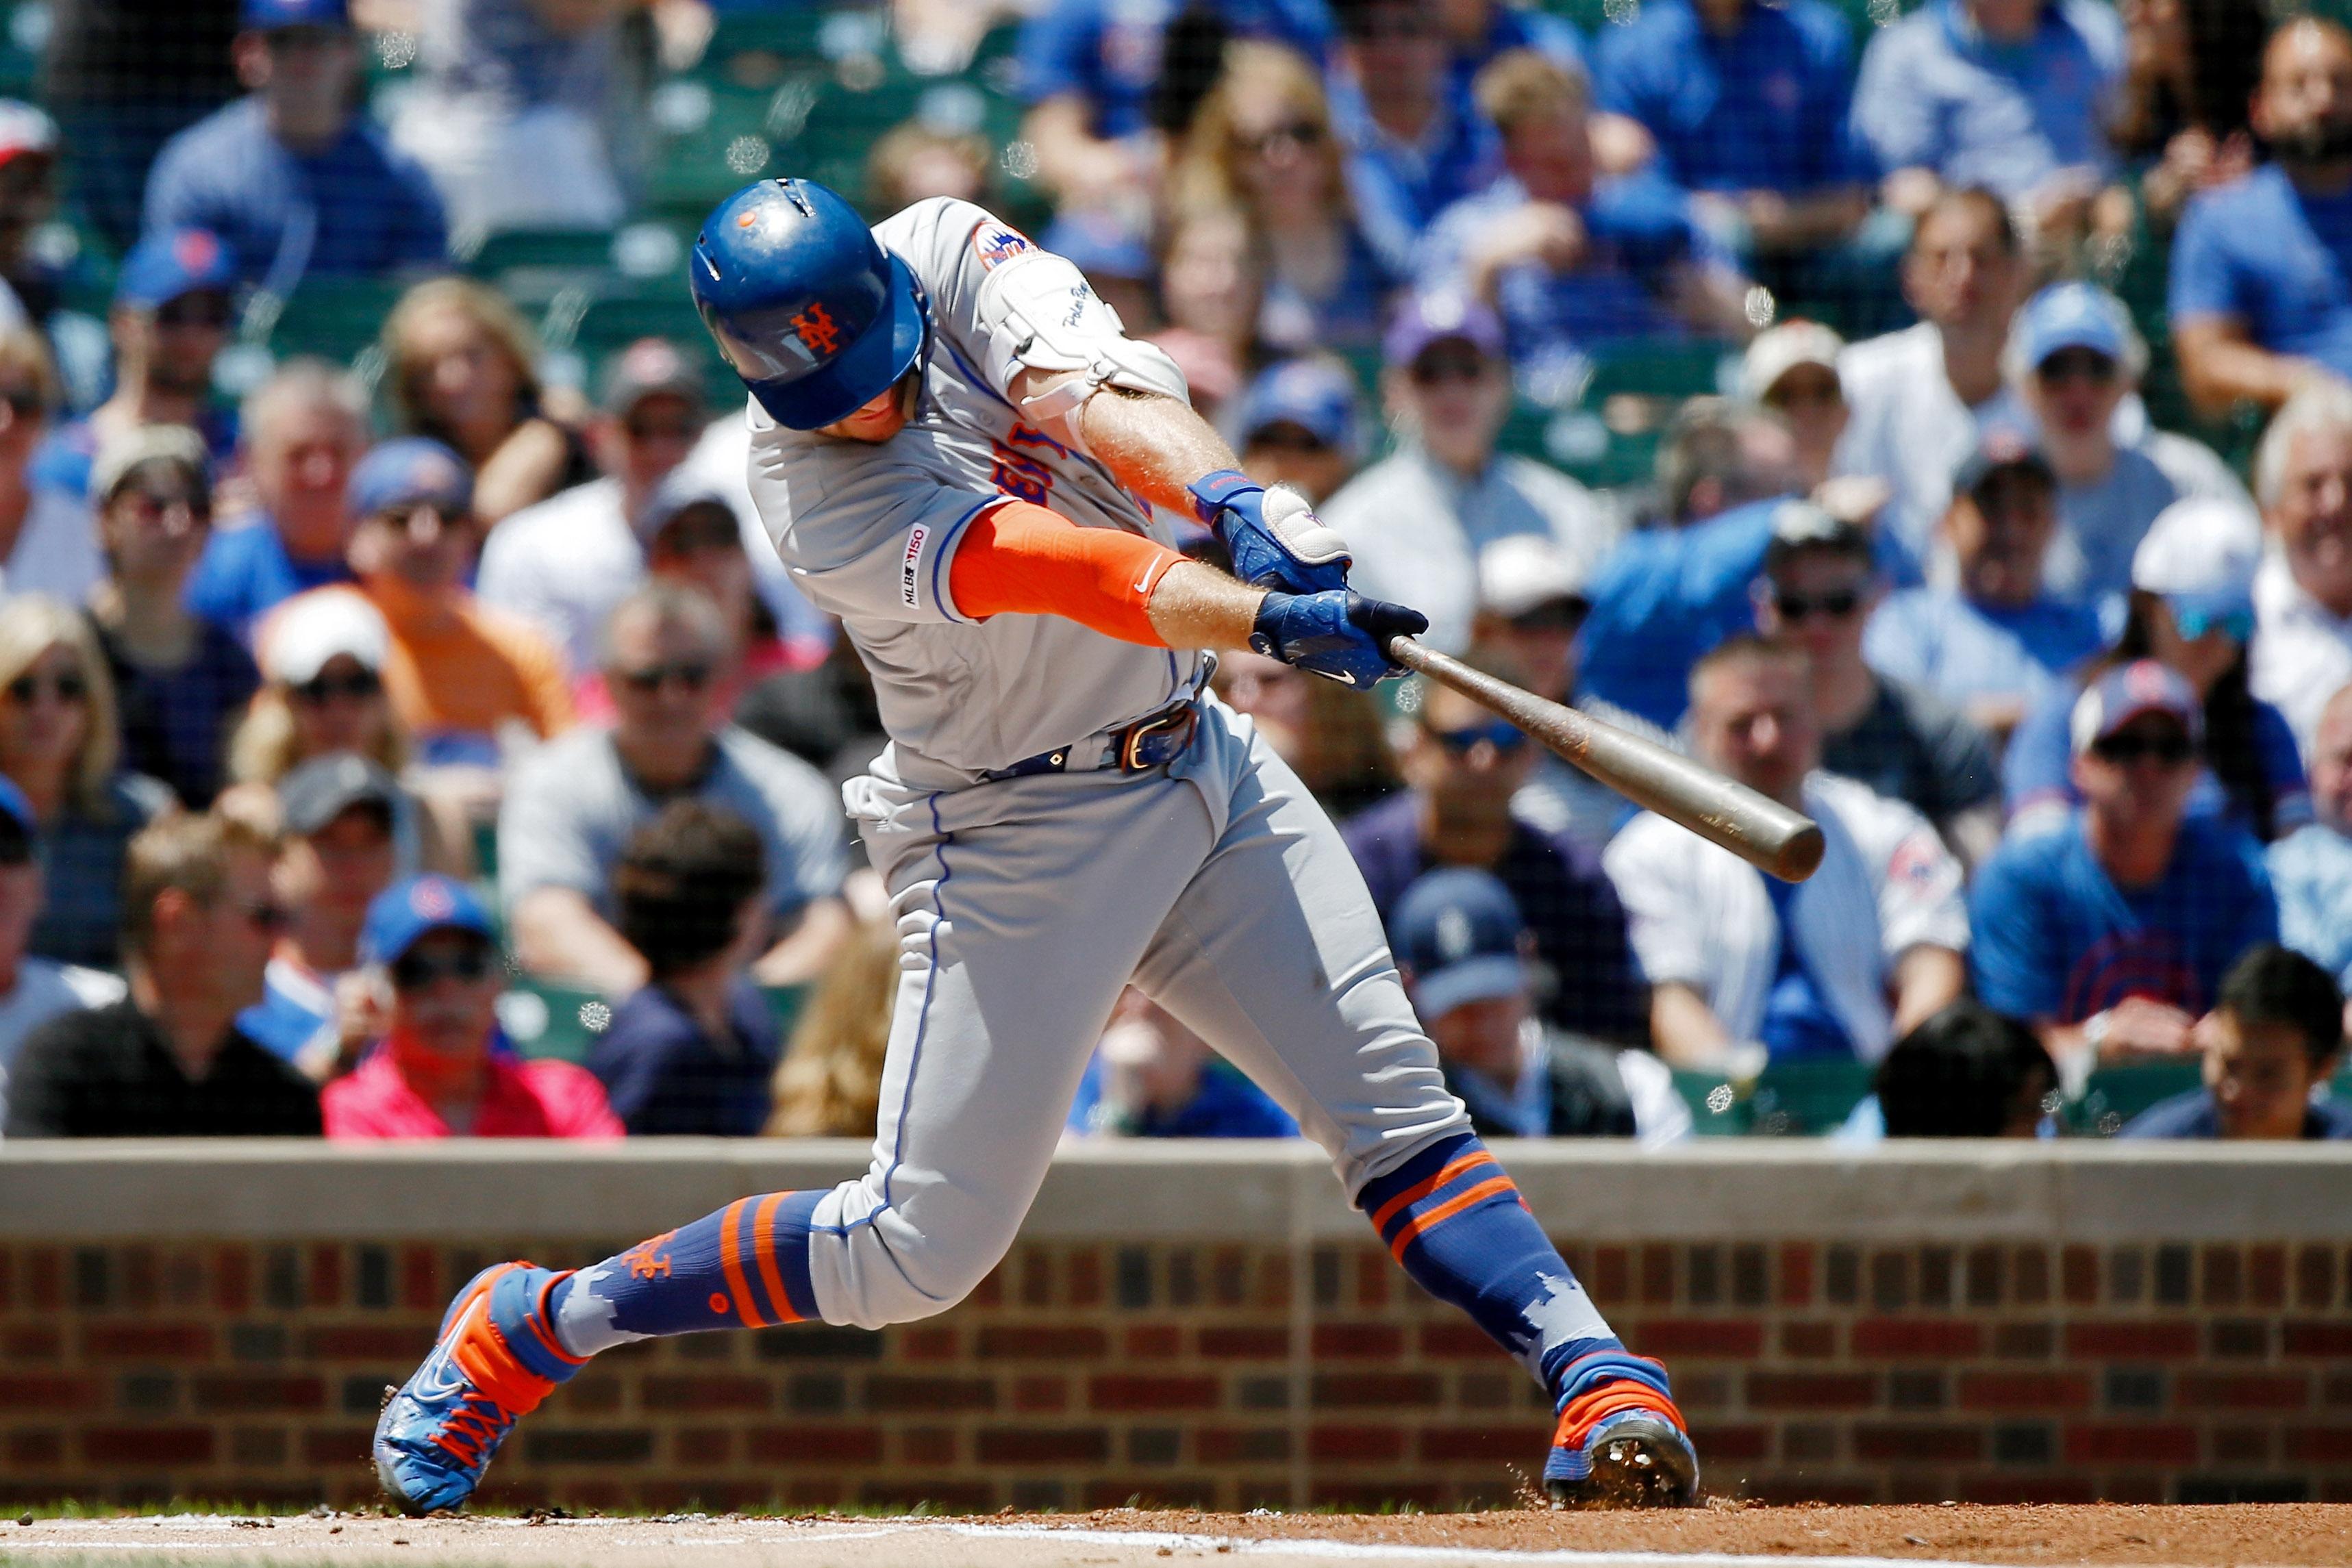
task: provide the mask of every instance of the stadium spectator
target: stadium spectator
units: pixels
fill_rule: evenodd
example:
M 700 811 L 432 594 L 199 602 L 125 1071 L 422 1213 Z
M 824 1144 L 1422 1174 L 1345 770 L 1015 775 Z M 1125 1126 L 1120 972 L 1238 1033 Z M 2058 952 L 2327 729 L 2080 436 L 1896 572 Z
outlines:
M 408 436 L 375 447 L 352 474 L 349 506 L 356 520 L 350 554 L 362 591 L 384 619 L 392 639 L 382 678 L 394 706 L 430 765 L 464 764 L 495 768 L 506 753 L 562 732 L 573 719 L 559 653 L 527 622 L 477 602 L 465 585 L 478 538 L 466 467 L 455 453 L 429 439 Z
M 271 890 L 272 841 L 239 820 L 217 814 L 180 814 L 149 827 L 131 842 L 122 895 L 126 998 L 110 1005 L 58 1017 L 33 1032 L 20 1052 L 9 1082 L 7 1137 L 318 1135 L 321 1128 L 317 1092 L 310 1082 L 244 1034 L 235 1019 L 259 997 L 272 941 L 285 921 Z
M 182 803 L 196 810 L 206 808 L 224 784 L 228 736 L 260 682 L 252 656 L 231 632 L 187 610 L 183 592 L 209 537 L 213 499 L 203 438 L 184 425 L 142 425 L 110 440 L 99 455 L 91 486 L 110 574 L 90 595 L 89 612 L 114 684 L 125 765 L 170 786 Z
M 1692 193 L 1702 221 L 1735 255 L 1777 256 L 1824 248 L 1847 238 L 1869 210 L 1869 172 L 1851 136 L 1846 119 L 1853 68 L 1852 37 L 1843 14 L 1821 0 L 1663 0 L 1638 9 L 1625 26 L 1608 28 L 1599 44 L 1594 89 L 1599 106 L 1638 120 L 1657 144 L 1660 172 Z
M 891 129 L 873 143 L 865 163 L 866 208 L 880 216 L 894 214 L 917 202 L 939 195 L 976 204 L 984 200 L 993 154 L 988 139 L 977 131 L 956 130 L 927 123 L 919 115 Z
M 1370 807 L 1402 787 L 1376 706 L 1355 699 L 1358 695 L 1247 649 L 1221 652 L 1213 687 L 1228 706 L 1250 717 L 1256 730 L 1337 821 Z
M 364 111 L 358 87 L 362 43 L 352 26 L 346 0 L 243 0 L 234 52 L 235 70 L 249 94 L 176 135 L 156 160 L 145 185 L 144 223 L 149 233 L 196 227 L 220 235 L 245 269 L 245 279 L 284 298 L 306 277 L 377 277 L 440 265 L 447 244 L 439 200 L 423 169 L 393 151 Z
M 2134 552 L 2158 513 L 2179 499 L 2207 498 L 2252 508 L 2244 487 L 2213 452 L 2188 437 L 2148 429 L 2136 442 L 2119 444 L 2115 436 L 2116 409 L 2135 391 L 2146 369 L 2148 352 L 2120 300 L 2090 284 L 2071 281 L 2046 287 L 2028 300 L 2017 315 L 2004 357 L 2005 372 L 2038 426 L 2040 445 L 2059 482 L 2060 534 L 2045 563 L 2045 584 L 2063 597 L 2096 604 L 2129 590 Z
M 2247 644 L 2253 627 L 2252 591 L 2261 543 L 2252 515 L 2224 503 L 2196 501 L 2168 508 L 2140 545 L 2133 568 L 2134 587 L 2115 646 L 2085 671 L 2085 682 L 2131 659 L 2153 658 L 2184 677 L 2200 700 L 2207 768 L 2200 770 L 2187 807 L 2192 815 L 2222 815 L 2265 842 L 2311 820 L 2304 770 L 2292 733 L 2279 710 L 2250 695 Z M 2075 692 L 2061 690 L 2031 713 L 2012 738 L 2002 769 L 2013 831 L 2053 820 L 2080 800 L 2069 733 Z
M 1379 344 L 1388 295 L 1401 272 L 1375 256 L 1355 223 L 1322 81 L 1310 63 L 1279 45 L 1243 41 L 1231 46 L 1223 72 L 1198 109 L 1169 175 L 1170 198 L 1180 205 L 1232 206 L 1245 213 L 1265 261 L 1266 295 L 1261 308 L 1261 332 L 1271 343 L 1293 349 L 1364 349 Z
M 2058 1087 L 2056 1071 L 2046 1051 L 2030 1028 L 1964 998 L 1953 1002 L 1916 1026 L 1895 1044 L 1874 1072 L 1873 1096 L 1840 1133 L 1841 1140 L 1875 1141 L 1854 1136 L 1864 1127 L 1883 1137 L 2032 1138 L 2039 1135 L 2047 1113 L 2044 1106 Z
M 1943 518 L 1937 542 L 1952 556 L 1956 583 L 1904 590 L 1888 597 L 1872 614 L 1864 637 L 1863 653 L 1873 670 L 1889 681 L 1922 689 L 1960 712 L 1987 735 L 2004 744 L 2028 713 L 2047 701 L 2072 701 L 2074 671 L 2105 646 L 2096 612 L 2090 605 L 2059 600 L 2043 587 L 2043 562 L 2057 530 L 2057 478 L 2040 450 L 2020 442 L 2011 453 L 1990 455 L 1956 491 Z
M 1168 1138 L 1290 1137 L 1298 1134 L 1296 1121 L 1237 1070 L 1223 1061 L 1200 1037 L 1131 986 L 1116 1002 L 1109 1023 L 1083 1072 L 1065 1124 L 1068 1132 L 1079 1135 Z
M 1821 822 L 1827 841 L 1822 867 L 1802 884 L 1784 883 L 1654 814 L 1638 817 L 1612 841 L 1603 861 L 1630 913 L 1634 947 L 1652 990 L 1652 1030 L 1658 1053 L 1678 1068 L 1752 1074 L 1768 1061 L 1881 1059 L 1895 1038 L 1963 993 L 1970 935 L 1958 864 L 1917 810 L 1822 769 L 1819 736 L 1806 688 L 1810 661 L 1794 649 L 1742 635 L 1710 652 L 1690 674 L 1693 753 L 1710 766 Z
M 1261 308 L 1265 295 L 1264 262 L 1255 244 L 1246 214 L 1234 207 L 1194 206 L 1171 214 L 1161 230 L 1159 288 L 1164 325 L 1148 340 L 1170 354 L 1184 373 L 1194 408 L 1214 422 L 1224 405 L 1240 393 L 1251 371 L 1270 354 L 1260 340 Z
M 1986 1005 L 2032 1024 L 2074 1092 L 2094 1065 L 2147 1056 L 2179 1056 L 2191 1049 L 2190 1025 L 2216 997 L 2223 972 L 2250 944 L 2277 938 L 2276 910 L 2256 841 L 2231 822 L 2188 812 L 2204 723 L 2193 686 L 2167 665 L 2145 659 L 2111 668 L 2083 693 L 2073 710 L 2074 773 L 2084 804 L 2046 832 L 2011 834 L 1977 874 L 1971 904 L 1976 990 Z
M 2248 113 L 2259 84 L 2269 13 L 2257 0 L 2126 0 L 2117 6 L 2126 35 L 2126 68 L 2107 128 L 2110 143 L 2127 164 L 2139 167 L 2138 204 L 2153 233 L 2169 236 L 2186 202 L 2195 194 L 2243 177 L 2254 166 L 2255 150 Z
M 1954 188 L 1987 188 L 2046 231 L 2079 221 L 2115 162 L 2103 121 L 2125 64 L 2124 32 L 2113 9 L 2084 0 L 1937 0 L 1876 33 L 1864 52 L 1851 108 L 1853 127 L 1885 177 L 1881 200 L 1903 213 L 1922 214 L 1938 193 Z
M 1510 803 L 1532 769 L 1531 742 L 1518 730 L 1449 688 L 1417 680 L 1411 687 L 1411 719 L 1398 750 L 1408 789 L 1348 820 L 1340 829 L 1385 923 L 1411 882 L 1435 866 L 1466 866 L 1490 871 L 1506 884 L 1535 934 L 1535 954 L 1559 979 L 1544 1004 L 1545 1017 L 1560 1027 L 1598 1040 L 1637 1045 L 1648 1041 L 1646 998 L 1627 942 L 1623 907 L 1595 856 L 1567 840 L 1547 835 L 1514 816 Z M 1490 654 L 1473 653 L 1471 662 L 1515 682 L 1521 674 Z
M 1987 736 L 1952 707 L 1922 688 L 1883 677 L 1864 660 L 1862 643 L 1878 589 L 1867 532 L 1810 506 L 1780 508 L 1764 559 L 1756 625 L 1805 657 L 1821 768 L 1866 785 L 1875 794 L 1906 803 L 1933 822 L 1966 864 L 1977 863 L 1999 838 L 2000 778 L 1993 748 Z
M 1837 445 L 1850 420 L 1838 366 L 1844 342 L 1836 332 L 1820 323 L 1800 319 L 1785 321 L 1760 333 L 1747 348 L 1741 363 L 1740 394 L 1746 401 L 1770 411 L 1783 422 L 1794 444 L 1797 475 L 1802 487 L 1811 492 L 1831 477 Z
M 2310 748 L 2309 786 L 2315 820 L 2269 845 L 2265 860 L 2278 904 L 2282 943 L 2316 961 L 2343 986 L 2352 985 L 2352 685 L 2336 691 L 2323 709 Z
M 89 504 L 80 494 L 41 483 L 35 465 L 44 452 L 50 414 L 59 407 L 62 393 L 53 359 L 37 330 L 22 325 L 0 328 L 0 590 L 12 593 L 40 591 L 68 602 L 80 602 L 102 575 L 103 568 Z M 5 182 L 5 166 L 0 164 L 0 182 Z
M 1263 371 L 1248 385 L 1233 421 L 1234 443 L 1244 471 L 1263 484 L 1290 483 L 1319 507 L 1352 476 L 1365 452 L 1364 416 L 1353 374 L 1344 363 L 1326 356 L 1309 355 L 1284 361 Z
M 14 98 L 0 98 L 0 326 L 45 325 L 56 307 L 57 282 L 31 243 L 38 230 L 54 216 L 57 204 L 53 175 L 61 144 L 56 121 L 39 107 Z
M 2352 678 L 2352 389 L 2328 381 L 2298 394 L 2284 406 L 2264 434 L 2255 463 L 2255 484 L 2271 541 L 2253 585 L 2257 631 L 2252 652 L 2252 691 L 2282 710 L 2306 754 L 2310 748 L 2321 704 Z
M 1747 285 L 1732 262 L 1696 224 L 1687 194 L 1654 171 L 1601 177 L 1595 169 L 1584 82 L 1535 51 L 1517 51 L 1494 60 L 1478 77 L 1477 104 L 1501 135 L 1505 172 L 1487 189 L 1444 210 L 1427 230 L 1416 267 L 1423 287 L 1457 287 L 1495 306 L 1508 327 L 1511 354 L 1524 385 L 1539 394 L 1557 395 L 1575 356 L 1616 341 L 1696 333 L 1744 340 L 1755 332 L 1743 304 Z
M 2315 380 L 2352 378 L 2352 231 L 2343 218 L 2344 198 L 2352 185 L 2352 35 L 2335 20 L 2300 16 L 2277 29 L 2264 50 L 2249 122 L 2272 161 L 2189 201 L 2172 244 L 2168 306 L 2183 387 L 2205 412 L 2219 416 L 2242 400 L 2272 411 Z
M 808 765 L 724 722 L 716 678 L 728 652 L 728 629 L 709 600 L 693 588 L 654 581 L 626 598 L 607 621 L 602 662 L 618 714 L 613 728 L 581 727 L 525 758 L 511 779 L 499 819 L 499 884 L 519 958 L 530 972 L 581 982 L 618 996 L 645 984 L 646 962 L 614 928 L 610 878 L 629 834 L 672 797 L 692 798 L 735 811 L 760 831 L 768 859 L 767 920 L 751 975 L 761 984 L 796 984 L 818 975 L 851 925 L 838 895 L 845 872 L 841 811 L 836 792 Z
M 426 167 L 439 191 L 452 233 L 486 233 L 507 229 L 608 229 L 625 214 L 625 172 L 632 156 L 635 107 L 629 102 L 621 0 L 583 0 L 560 5 L 541 0 L 434 0 L 418 8 L 417 86 L 403 98 L 391 131 L 394 146 Z
M 349 1065 L 342 1052 L 365 1041 L 340 1038 L 337 986 L 358 967 L 360 935 L 372 902 L 399 876 L 396 829 L 404 800 L 397 782 L 379 766 L 346 751 L 317 758 L 295 768 L 278 783 L 277 800 L 285 833 L 273 883 L 288 906 L 288 927 L 276 944 L 264 976 L 264 998 L 238 1016 L 238 1026 L 247 1037 L 318 1081 Z
M 515 308 L 488 286 L 465 278 L 436 278 L 410 288 L 387 318 L 383 334 L 391 401 L 404 431 L 440 441 L 458 453 L 475 476 L 475 514 L 486 528 L 552 493 L 597 476 L 581 436 L 542 412 L 535 337 Z
M 1537 973 L 1528 960 L 1533 938 L 1507 889 L 1488 872 L 1444 867 L 1419 877 L 1399 900 L 1393 921 L 1396 956 L 1416 1013 L 1435 1044 L 1447 1087 L 1463 1101 L 1481 1135 L 1508 1137 L 1607 1136 L 1638 1138 L 1646 1147 L 1673 1143 L 1689 1135 L 1691 1113 L 1674 1089 L 1670 1069 L 1645 1050 L 1612 1048 L 1546 1025 L 1536 1013 Z
M 2344 998 L 2336 981 L 2305 956 L 2264 943 L 2244 952 L 2223 978 L 2217 1006 L 2195 1025 L 2192 1042 L 2202 1051 L 2204 1086 L 2150 1106 L 2120 1130 L 2119 1137 L 2292 1140 L 2352 1140 L 2352 1107 L 2324 1093 L 2341 1057 L 2344 1039 Z
M 1879 526 L 1909 562 L 1896 578 L 1903 586 L 1917 580 L 1933 527 L 1949 501 L 1952 476 L 1990 424 L 2022 428 L 2028 418 L 2003 378 L 2001 358 L 2014 312 L 2031 280 L 2008 210 L 1992 193 L 1972 187 L 1942 193 L 1920 216 L 1902 266 L 1902 293 L 1922 319 L 1913 327 L 1848 346 L 1840 359 L 1840 375 L 1851 418 L 1839 448 L 1838 472 L 1883 478 L 1894 491 Z
M 382 673 L 390 655 L 390 634 L 380 613 L 355 591 L 330 589 L 299 595 L 274 611 L 258 625 L 257 653 L 265 682 L 230 742 L 230 773 L 242 795 L 274 787 L 306 762 L 324 757 L 355 753 L 397 777 L 411 766 L 411 742 L 385 693 Z M 404 787 L 394 809 L 394 839 L 400 875 L 433 870 L 461 876 L 471 871 L 470 836 L 461 811 L 438 790 L 414 791 Z
M 427 876 L 406 879 L 382 892 L 370 906 L 360 942 L 367 1001 L 381 1020 L 381 1038 L 353 1071 L 328 1085 L 319 1097 L 327 1137 L 337 1140 L 435 1139 L 454 1136 L 610 1139 L 625 1134 L 595 1077 L 584 1069 L 562 1060 L 520 1060 L 502 1040 L 495 1006 L 507 977 L 490 913 L 466 885 L 446 878 Z
M 34 852 L 38 826 L 29 803 L 14 786 L 0 779 L 0 980 L 6 982 L 0 989 L 0 1126 L 6 1124 L 7 1074 L 25 1040 L 34 1030 L 60 1014 L 110 1005 L 126 995 L 125 983 L 116 975 L 36 956 L 26 950 L 43 899 L 42 875 Z
M 1156 262 L 1147 220 L 1110 212 L 1077 210 L 1059 213 L 1039 239 L 1043 248 L 1076 265 L 1097 294 L 1116 311 L 1130 336 L 1147 334 L 1161 327 Z
M 347 557 L 350 526 L 346 505 L 350 475 L 368 448 L 367 395 L 352 376 L 317 359 L 297 359 L 286 362 L 246 399 L 241 414 L 242 468 L 258 504 L 256 511 L 215 528 L 186 591 L 189 610 L 249 641 L 257 617 L 299 592 L 352 580 Z
M 80 501 L 88 497 L 90 467 L 104 443 L 142 424 L 186 424 L 200 432 L 215 462 L 226 464 L 236 440 L 235 413 L 212 402 L 214 362 L 227 342 L 234 314 L 231 292 L 237 279 L 236 262 L 226 246 L 206 230 L 181 230 L 148 235 L 125 257 L 118 276 L 108 325 L 115 358 L 115 391 L 85 418 L 56 427 L 33 459 L 33 481 Z
M 764 925 L 765 854 L 759 831 L 735 813 L 691 799 L 673 801 L 630 837 L 614 873 L 613 894 L 618 935 L 646 960 L 648 983 L 618 1007 L 588 1061 L 629 1134 L 751 1136 L 761 1133 L 771 1114 L 771 1080 L 782 1051 L 774 1016 L 745 971 L 760 949 Z
M 58 115 L 72 154 L 72 198 L 107 245 L 121 252 L 139 235 L 143 194 L 151 164 L 172 136 L 233 98 L 239 90 L 232 68 L 231 42 L 237 26 L 236 0 L 205 0 L 194 5 L 142 0 L 68 0 L 52 8 L 41 89 L 42 101 Z
M 770 1136 L 872 1136 L 877 1124 L 881 1079 L 897 994 L 902 976 L 900 946 L 895 922 L 886 914 L 858 920 L 810 993 L 774 1080 L 774 1112 L 765 1131 Z
M 37 849 L 47 893 L 30 946 L 43 956 L 100 969 L 116 967 L 123 919 L 121 897 L 125 848 L 135 834 L 173 804 L 168 787 L 122 768 L 114 692 L 102 651 L 87 618 L 46 595 L 25 594 L 0 601 L 0 772 L 28 799 L 41 825 Z
M 1391 275 L 1403 277 L 1412 267 L 1416 241 L 1438 214 L 1453 203 L 1485 188 L 1499 170 L 1495 131 L 1478 114 L 1472 87 L 1477 69 L 1499 51 L 1489 48 L 1495 27 L 1518 26 L 1528 14 L 1514 6 L 1486 6 L 1486 37 L 1458 52 L 1446 26 L 1471 5 L 1425 5 L 1412 0 L 1343 0 L 1334 6 L 1339 41 L 1329 70 L 1333 115 L 1346 153 L 1348 183 L 1365 236 Z M 1576 65 L 1574 43 L 1566 64 Z
M 588 441 L 604 476 L 516 512 L 492 531 L 483 549 L 478 591 L 483 603 L 531 620 L 563 650 L 574 672 L 593 668 L 596 633 L 613 607 L 644 577 L 647 513 L 662 483 L 691 453 L 708 418 L 702 387 L 695 369 L 674 344 L 650 337 L 629 345 L 607 368 L 600 414 L 588 430 Z
M 1526 533 L 1551 538 L 1582 562 L 1597 562 L 1613 543 L 1620 523 L 1606 503 L 1556 470 L 1529 458 L 1496 453 L 1496 443 L 1511 405 L 1510 375 L 1502 324 L 1488 308 L 1456 293 L 1414 298 L 1402 307 L 1386 337 L 1382 388 L 1401 446 L 1393 455 L 1370 466 L 1334 496 L 1320 514 L 1348 541 L 1355 561 L 1351 580 L 1366 594 L 1412 602 L 1431 619 L 1424 640 L 1439 650 L 1458 653 L 1468 643 L 1476 601 L 1479 551 L 1496 539 Z

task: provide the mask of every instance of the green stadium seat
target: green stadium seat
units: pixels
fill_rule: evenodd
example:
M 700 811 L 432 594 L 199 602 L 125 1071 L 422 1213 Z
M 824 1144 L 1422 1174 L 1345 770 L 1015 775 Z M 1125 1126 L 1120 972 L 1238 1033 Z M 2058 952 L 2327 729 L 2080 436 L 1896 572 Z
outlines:
M 788 1040 L 800 1017 L 812 988 L 804 986 L 784 986 L 781 987 L 762 987 L 761 991 L 781 1036 Z
M 269 347 L 281 358 L 296 355 L 313 355 L 346 365 L 378 342 L 384 320 L 402 290 L 390 281 L 363 278 L 308 278 L 286 300 L 268 333 Z
M 1696 1136 L 1762 1135 L 1826 1135 L 1840 1127 L 1871 1089 L 1874 1066 L 1857 1060 L 1769 1065 L 1752 1083 L 1739 1083 L 1718 1073 L 1674 1072 L 1675 1087 L 1691 1110 Z
M 2139 1113 L 2162 1100 L 2195 1089 L 2201 1083 L 2201 1062 L 2195 1058 L 2183 1061 L 2146 1062 L 2101 1069 L 2091 1073 L 2082 1098 L 2069 1108 L 2067 1123 L 2077 1131 L 2108 1137 Z
M 612 1005 L 598 992 L 526 978 L 519 980 L 499 1000 L 499 1018 L 510 1040 L 526 1058 L 584 1062 L 597 1038 L 611 1023 Z

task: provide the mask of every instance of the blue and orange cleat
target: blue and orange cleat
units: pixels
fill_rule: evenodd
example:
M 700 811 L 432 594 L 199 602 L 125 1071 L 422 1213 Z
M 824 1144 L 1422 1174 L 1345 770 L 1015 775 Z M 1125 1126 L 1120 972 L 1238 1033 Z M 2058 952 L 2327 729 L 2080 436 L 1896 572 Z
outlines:
M 1696 1453 L 1657 1362 L 1620 1354 L 1588 1358 L 1584 1375 L 1570 1384 L 1574 1392 L 1564 1402 L 1542 1477 L 1554 1507 L 1609 1509 L 1685 1506 L 1696 1500 L 1699 1469 Z
M 513 1261 L 482 1270 L 460 1291 L 445 1314 L 435 1348 L 403 1386 L 387 1392 L 371 1448 L 380 1482 L 388 1498 L 407 1515 L 421 1515 L 460 1508 L 474 1492 L 494 1454 L 521 1416 L 528 1414 L 584 1363 L 563 1350 L 551 1333 L 544 1310 L 550 1289 L 567 1275 Z

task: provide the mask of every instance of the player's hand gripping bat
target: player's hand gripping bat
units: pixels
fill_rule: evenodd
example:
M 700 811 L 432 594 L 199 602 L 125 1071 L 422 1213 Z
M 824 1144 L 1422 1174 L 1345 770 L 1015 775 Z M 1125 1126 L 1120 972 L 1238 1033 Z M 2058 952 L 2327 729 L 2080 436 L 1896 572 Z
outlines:
M 1505 718 L 1601 783 L 1786 882 L 1801 882 L 1818 869 L 1825 849 L 1821 828 L 1805 816 L 1673 750 L 1486 674 L 1403 635 L 1388 643 L 1394 662 L 1460 693 Z

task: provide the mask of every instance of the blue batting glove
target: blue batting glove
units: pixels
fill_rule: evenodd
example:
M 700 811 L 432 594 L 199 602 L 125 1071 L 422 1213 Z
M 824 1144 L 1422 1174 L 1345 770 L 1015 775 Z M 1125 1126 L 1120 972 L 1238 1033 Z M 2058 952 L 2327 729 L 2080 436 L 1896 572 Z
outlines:
M 1343 589 L 1350 559 L 1343 538 L 1318 519 L 1305 496 L 1283 485 L 1267 490 L 1236 470 L 1213 472 L 1189 487 L 1198 517 L 1229 550 L 1234 577 L 1250 584 L 1296 593 L 1318 593 Z
M 1388 655 L 1389 640 L 1398 635 L 1418 635 L 1429 625 L 1425 615 L 1406 607 L 1342 590 L 1303 595 L 1267 591 L 1255 620 L 1249 643 L 1255 651 L 1315 674 L 1360 689 L 1369 689 L 1381 679 L 1406 673 Z

